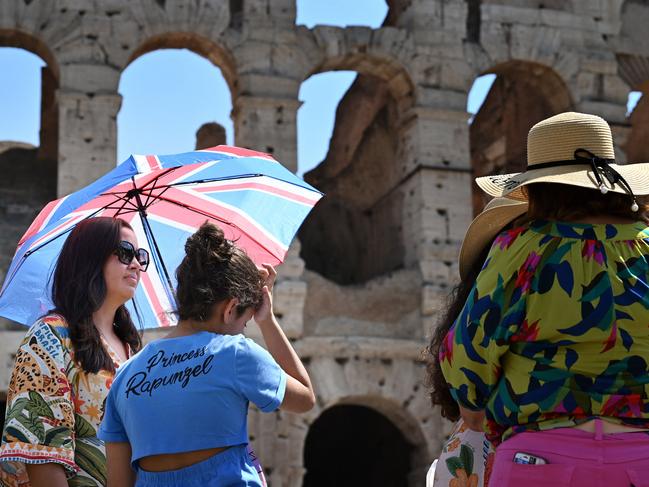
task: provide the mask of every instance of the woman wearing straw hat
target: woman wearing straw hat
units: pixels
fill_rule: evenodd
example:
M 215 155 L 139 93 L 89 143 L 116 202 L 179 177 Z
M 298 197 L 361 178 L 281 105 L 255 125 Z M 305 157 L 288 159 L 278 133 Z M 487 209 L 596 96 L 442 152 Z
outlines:
M 456 422 L 449 437 L 444 445 L 439 459 L 431 467 L 427 476 L 427 487 L 472 486 L 482 487 L 487 485 L 488 472 L 493 461 L 493 448 L 484 433 L 471 430 L 460 417 L 459 406 L 452 397 L 440 367 L 439 350 L 450 328 L 458 317 L 484 263 L 494 238 L 515 220 L 522 216 L 527 210 L 527 203 L 506 198 L 493 198 L 473 221 L 468 228 L 463 241 L 459 256 L 459 271 L 461 280 L 449 296 L 447 310 L 441 318 L 433 331 L 431 341 L 425 352 L 427 365 L 427 382 L 430 387 L 430 398 L 433 406 L 439 406 L 443 417 Z
M 612 137 L 607 123 L 597 116 L 568 112 L 547 119 L 532 127 L 528 136 L 528 169 L 524 173 L 477 178 L 478 185 L 490 195 L 529 201 L 528 223 L 498 236 L 462 310 L 440 349 L 441 368 L 468 426 L 477 429 L 484 427 L 488 438 L 498 445 L 491 485 L 562 486 L 591 485 L 622 486 L 646 486 L 649 469 L 649 323 L 649 249 L 648 208 L 638 197 L 649 194 L 649 163 L 624 166 L 615 164 Z

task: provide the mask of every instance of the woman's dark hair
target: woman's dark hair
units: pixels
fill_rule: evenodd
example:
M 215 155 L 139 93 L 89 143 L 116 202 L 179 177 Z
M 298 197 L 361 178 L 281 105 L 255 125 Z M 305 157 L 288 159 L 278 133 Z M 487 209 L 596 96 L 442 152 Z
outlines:
M 176 299 L 178 308 L 177 312 L 180 320 L 190 319 L 204 322 L 210 318 L 215 304 L 227 299 L 236 298 L 239 302 L 236 309 L 240 316 L 247 308 L 259 309 L 263 301 L 263 281 L 257 268 L 250 258 L 233 242 L 226 239 L 222 230 L 215 225 L 206 222 L 186 241 L 185 248 L 186 254 L 176 271 L 177 283 Z
M 92 320 L 92 314 L 100 308 L 106 298 L 107 288 L 103 272 L 103 267 L 107 260 L 114 252 L 121 238 L 120 233 L 122 228 L 132 228 L 125 220 L 107 217 L 95 217 L 80 222 L 68 236 L 59 255 L 53 277 L 52 298 L 55 307 L 53 311 L 63 316 L 67 322 L 74 353 L 74 359 L 85 372 L 96 373 L 101 369 L 114 372 L 115 368 L 112 360 L 101 343 L 100 335 Z M 133 352 L 139 351 L 142 345 L 141 338 L 125 306 L 121 305 L 115 313 L 114 328 L 116 335 L 124 342 L 128 344 Z
M 426 384 L 429 390 L 429 395 L 433 406 L 440 405 L 442 416 L 452 421 L 457 421 L 460 416 L 459 406 L 453 398 L 442 372 L 439 357 L 440 348 L 448 332 L 462 310 L 478 275 L 488 255 L 491 245 L 485 246 L 480 255 L 475 259 L 466 276 L 451 292 L 447 299 L 446 311 L 440 319 L 433 331 L 431 341 L 424 351 L 427 374 Z
M 574 221 L 596 215 L 607 215 L 643 221 L 649 225 L 649 207 L 646 203 L 646 198 L 636 197 L 639 208 L 638 212 L 633 212 L 631 208 L 633 201 L 629 194 L 609 192 L 603 195 L 597 188 L 587 188 L 557 183 L 533 183 L 523 187 L 523 191 L 527 194 L 529 202 L 528 216 L 529 220 L 540 219 L 563 221 Z

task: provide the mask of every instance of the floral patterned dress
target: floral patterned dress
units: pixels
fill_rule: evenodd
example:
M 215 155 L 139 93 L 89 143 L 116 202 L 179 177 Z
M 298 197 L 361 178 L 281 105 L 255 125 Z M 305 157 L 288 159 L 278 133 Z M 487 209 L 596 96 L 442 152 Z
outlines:
M 441 366 L 454 398 L 463 407 L 473 410 L 485 409 L 487 437 L 496 444 L 515 433 L 573 426 L 598 417 L 608 422 L 649 429 L 649 230 L 644 223 L 618 224 L 579 224 L 543 221 L 535 221 L 502 233 L 497 237 L 463 309 L 440 348 Z
M 75 363 L 67 323 L 59 315 L 48 315 L 35 323 L 28 331 L 18 350 L 8 392 L 6 415 L 0 448 L 0 484 L 11 487 L 29 485 L 24 463 L 38 464 L 50 462 L 60 464 L 65 468 L 69 486 L 102 486 L 106 484 L 105 451 L 103 443 L 95 436 L 103 414 L 103 405 L 113 380 L 114 373 L 103 370 L 96 374 L 86 373 Z M 102 337 L 103 344 L 117 368 L 122 362 Z
M 470 430 L 461 418 L 455 425 L 443 447 L 441 455 L 437 461 L 433 474 L 427 483 L 427 487 L 487 487 L 490 473 L 492 468 L 495 455 L 495 451 L 491 443 L 486 438 L 484 433 Z

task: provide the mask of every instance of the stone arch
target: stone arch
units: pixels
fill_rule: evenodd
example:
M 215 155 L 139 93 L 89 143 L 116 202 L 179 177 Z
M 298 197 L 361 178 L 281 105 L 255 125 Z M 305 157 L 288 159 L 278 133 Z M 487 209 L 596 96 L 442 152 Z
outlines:
M 491 174 L 500 174 L 525 170 L 526 165 L 526 144 L 528 131 L 536 123 L 555 114 L 571 110 L 574 105 L 570 91 L 562 79 L 553 69 L 543 65 L 526 61 L 510 61 L 493 67 L 482 74 L 492 73 L 498 75 L 483 104 L 470 126 L 470 143 L 472 170 L 475 177 Z M 473 199 L 474 213 L 478 213 L 489 199 L 474 184 Z
M 403 445 L 408 448 L 409 463 L 408 472 L 408 486 L 414 486 L 423 485 L 423 479 L 432 457 L 431 452 L 437 451 L 437 445 L 431 445 L 431 439 L 430 431 L 426 431 L 428 421 L 423 422 L 417 413 L 409 406 L 404 407 L 403 399 L 378 394 L 367 391 L 359 390 L 357 394 L 342 395 L 324 404 L 319 403 L 308 415 L 305 419 L 307 428 L 301 430 L 302 459 L 307 455 L 308 437 L 312 427 L 324 416 L 335 409 L 349 407 L 362 408 L 382 417 L 393 426 L 394 430 L 403 438 Z M 368 437 L 356 439 L 356 448 L 372 448 L 372 440 Z M 336 431 L 329 434 L 337 435 Z M 422 392 L 419 396 L 425 396 Z M 437 431 L 438 435 L 442 428 Z M 305 469 L 309 466 L 305 464 Z
M 412 81 L 404 67 L 392 58 L 352 51 L 325 59 L 313 69 L 311 74 L 340 70 L 356 71 L 358 76 L 337 107 L 334 129 L 326 158 L 314 169 L 305 175 L 305 179 L 328 195 L 317 207 L 301 230 L 302 256 L 308 268 L 340 284 L 356 284 L 392 271 L 400 269 L 404 266 L 404 253 L 401 232 L 401 194 L 394 191 L 404 174 L 397 162 L 403 146 L 401 129 L 408 109 L 412 107 L 414 90 Z
M 649 79 L 637 87 L 637 91 L 640 91 L 642 94 L 636 106 L 630 114 L 628 119 L 629 127 L 628 135 L 622 147 L 626 155 L 626 159 L 629 163 L 638 162 L 645 162 L 649 160 L 649 148 L 646 143 L 649 132 L 649 98 L 647 95 L 649 92 Z
M 59 78 L 59 66 L 56 58 L 47 44 L 39 38 L 29 33 L 16 29 L 4 29 L 0 28 L 0 47 L 14 47 L 24 49 L 33 53 L 42 58 L 51 71 L 53 76 L 58 82 Z
M 362 399 L 359 405 L 355 402 L 343 403 L 328 408 L 310 425 L 304 447 L 304 487 L 323 487 L 331 485 L 347 486 L 360 485 L 379 485 L 390 487 L 413 485 L 408 479 L 411 473 L 411 455 L 415 448 L 395 423 L 379 410 L 362 404 Z
M 42 160 L 56 160 L 58 156 L 58 107 L 56 99 L 56 95 L 60 82 L 60 75 L 59 64 L 53 52 L 44 41 L 28 33 L 14 29 L 0 29 L 0 47 L 12 47 L 26 50 L 40 57 L 46 63 L 41 72 L 41 113 L 38 158 Z
M 621 77 L 633 91 L 640 91 L 642 95 L 635 108 L 630 114 L 628 120 L 629 128 L 627 138 L 622 147 L 629 162 L 639 162 L 649 160 L 649 148 L 647 148 L 646 140 L 649 135 L 649 100 L 647 96 L 649 92 L 649 58 L 646 54 L 646 50 L 649 45 L 646 38 L 642 33 L 643 26 L 649 17 L 649 5 L 639 0 L 625 0 L 621 6 L 620 11 L 621 15 L 620 42 L 623 52 L 617 54 L 618 72 Z
M 448 433 L 448 425 L 430 405 L 422 381 L 424 376 L 423 365 L 420 360 L 421 348 L 419 343 L 405 340 L 355 339 L 323 338 L 304 340 L 296 349 L 308 369 L 316 396 L 316 406 L 307 413 L 297 415 L 280 411 L 271 415 L 252 410 L 249 419 L 251 441 L 273 483 L 281 480 L 283 485 L 302 486 L 304 449 L 309 429 L 325 411 L 339 405 L 351 405 L 369 408 L 382 415 L 394 425 L 413 448 L 410 455 L 410 485 L 422 485 L 431 462 L 439 453 L 445 437 Z
M 314 74 L 338 70 L 344 70 L 355 71 L 362 75 L 375 77 L 385 82 L 395 99 L 404 101 L 408 105 L 413 103 L 414 85 L 408 67 L 400 60 L 405 58 L 403 50 L 407 49 L 407 32 L 393 27 L 385 27 L 375 30 L 365 27 L 350 27 L 345 29 L 322 26 L 317 26 L 310 32 L 311 36 L 309 40 L 313 43 L 310 55 L 313 60 L 311 65 L 305 72 L 304 80 Z
M 416 464 L 420 466 L 430 461 L 430 454 L 436 451 L 436 441 L 440 433 L 442 423 L 430 406 L 422 384 L 423 373 L 423 364 L 418 361 L 420 349 L 413 350 L 407 345 L 400 347 L 398 342 L 384 343 L 372 341 L 365 343 L 362 352 L 358 345 L 349 345 L 344 349 L 337 349 L 335 340 L 329 341 L 320 341 L 309 359 L 309 369 L 317 400 L 317 406 L 303 417 L 309 426 L 327 409 L 340 404 L 352 404 L 371 408 L 382 414 L 398 427 L 408 442 L 415 446 Z M 387 347 L 389 353 L 382 352 L 380 347 Z M 359 351 L 355 354 L 350 352 L 355 349 Z
M 0 29 L 0 47 L 11 47 L 25 50 L 39 56 L 46 64 L 41 69 L 41 97 L 39 145 L 35 148 L 29 144 L 7 141 L 0 141 L 0 168 L 4 174 L 0 182 L 0 193 L 4 194 L 0 204 L 3 208 L 3 215 L 0 219 L 0 225 L 3 229 L 3 236 L 0 240 L 0 282 L 3 278 L 15 249 L 16 243 L 34 218 L 46 203 L 56 198 L 59 124 L 59 111 L 56 94 L 59 87 L 60 72 L 57 60 L 53 52 L 43 40 L 22 30 L 14 29 Z
M 214 65 L 221 70 L 230 90 L 233 101 L 238 94 L 238 78 L 236 62 L 234 56 L 223 46 L 208 38 L 198 34 L 187 32 L 168 32 L 149 37 L 136 48 L 132 53 L 122 71 L 138 58 L 143 55 L 156 50 L 163 49 L 187 49 L 210 61 Z
M 580 88 L 576 80 L 580 73 L 580 64 L 577 60 L 584 55 L 565 37 L 563 25 L 574 25 L 583 20 L 589 12 L 578 11 L 578 5 L 561 0 L 554 0 L 547 2 L 540 0 L 486 0 L 480 2 L 481 21 L 479 25 L 479 51 L 474 53 L 472 64 L 482 71 L 486 68 L 510 62 L 524 61 L 549 66 L 578 93 Z M 604 59 L 612 55 L 608 50 L 604 39 L 598 34 L 593 41 L 602 52 L 599 56 Z M 524 23 L 519 20 L 525 18 Z
M 182 131 L 182 138 L 185 142 L 186 149 L 174 148 L 165 150 L 179 151 L 188 150 L 200 142 L 192 138 L 191 131 L 198 131 L 195 136 L 206 135 L 205 124 L 214 124 L 213 128 L 219 126 L 223 132 L 223 136 L 207 138 L 213 141 L 218 139 L 222 144 L 225 139 L 225 129 L 232 136 L 233 127 L 230 122 L 234 117 L 233 106 L 238 84 L 234 58 L 230 52 L 218 43 L 197 34 L 181 32 L 169 32 L 147 38 L 131 53 L 120 75 L 120 91 L 125 88 L 127 74 L 129 86 L 135 79 L 127 70 L 133 63 L 137 63 L 142 57 L 155 52 L 158 56 L 154 56 L 142 61 L 143 65 L 156 66 L 163 66 L 167 69 L 174 64 L 169 59 L 178 59 L 180 63 L 189 63 L 202 73 L 204 78 L 212 81 L 211 87 L 203 93 L 202 99 L 206 102 L 198 109 L 193 111 L 190 126 L 186 123 Z M 187 80 L 187 86 L 176 93 L 174 87 L 166 84 L 166 92 L 176 96 L 176 102 L 188 96 L 189 90 L 196 87 L 192 82 L 191 72 L 183 71 L 183 78 Z M 126 95 L 121 106 L 119 116 L 120 124 L 124 124 L 127 119 L 132 123 L 134 117 L 140 116 L 132 110 L 131 97 Z M 121 126 L 116 128 L 119 140 L 121 157 L 127 155 L 124 151 L 127 134 L 121 130 Z M 147 139 L 146 144 L 157 144 L 155 140 Z M 218 81 L 218 98 L 215 94 L 215 85 Z M 133 66 L 134 71 L 141 69 L 142 65 Z M 227 87 L 228 95 L 224 93 L 224 83 Z M 216 119 L 223 123 L 223 128 L 216 121 Z M 202 140 L 200 144 L 207 143 Z

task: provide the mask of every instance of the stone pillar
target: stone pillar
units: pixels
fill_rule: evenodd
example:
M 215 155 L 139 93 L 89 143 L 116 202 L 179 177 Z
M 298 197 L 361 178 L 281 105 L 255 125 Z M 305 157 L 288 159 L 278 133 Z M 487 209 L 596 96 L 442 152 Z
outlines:
M 412 110 L 412 120 L 403 130 L 402 159 L 405 163 L 404 169 L 408 174 L 400 189 L 406 197 L 403 215 L 404 241 L 406 245 L 406 267 L 418 265 L 422 278 L 422 336 L 428 336 L 449 291 L 458 280 L 457 259 L 460 243 L 472 217 L 468 114 L 464 111 L 425 107 L 417 107 Z
M 295 340 L 303 337 L 304 321 L 304 309 L 307 291 L 307 283 L 303 280 L 304 262 L 300 257 L 300 242 L 295 238 L 290 247 L 284 262 L 277 267 L 278 276 L 274 287 L 273 296 L 274 312 L 283 330 L 289 339 Z M 247 336 L 254 339 L 265 347 L 261 333 L 257 326 L 251 326 L 246 328 L 245 332 Z
M 304 262 L 300 257 L 300 250 L 301 246 L 299 241 L 296 237 L 290 247 L 284 263 L 278 268 L 278 278 L 274 294 L 274 310 L 288 338 L 293 339 L 302 338 L 304 325 L 304 308 L 307 290 L 307 285 L 303 278 Z
M 40 143 L 38 153 L 38 158 L 42 160 L 47 160 L 56 161 L 58 154 L 58 126 L 59 122 L 58 117 L 58 109 L 56 96 L 56 92 L 58 88 L 58 82 L 54 74 L 49 66 L 45 66 L 41 68 L 41 110 L 40 133 Z
M 259 458 L 265 471 L 266 478 L 270 485 L 284 487 L 301 487 L 303 483 L 303 478 L 306 472 L 303 466 L 303 450 L 310 423 L 303 415 L 279 411 L 270 414 L 262 413 L 255 407 L 251 407 L 248 418 L 248 427 L 253 449 Z
M 122 99 L 117 90 L 119 74 L 114 68 L 102 65 L 71 64 L 62 66 L 61 75 L 61 87 L 57 94 L 59 109 L 59 157 L 57 194 L 62 196 L 78 190 L 101 176 L 116 166 L 117 127 L 116 120 Z
M 271 154 L 288 169 L 293 172 L 297 172 L 297 130 L 296 125 L 297 113 L 300 103 L 296 96 L 291 98 L 276 96 L 267 97 L 263 96 L 239 95 L 234 102 L 233 117 L 235 132 L 235 145 L 257 150 Z
M 598 115 L 605 119 L 610 125 L 614 141 L 616 159 L 618 163 L 626 163 L 626 154 L 623 148 L 626 143 L 630 129 L 629 121 L 626 115 L 626 107 L 629 91 L 629 87 L 618 74 L 618 63 L 613 53 L 598 53 L 591 58 L 586 57 L 580 61 L 580 70 L 573 85 L 573 89 L 579 101 L 576 105 L 576 111 Z
M 453 38 L 462 43 L 469 13 L 470 2 L 466 0 L 411 0 L 407 2 L 401 1 L 392 2 L 401 10 L 396 26 L 407 28 L 419 42 L 425 43 L 433 41 L 438 44 L 446 38 Z

